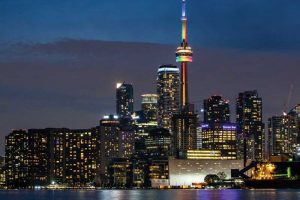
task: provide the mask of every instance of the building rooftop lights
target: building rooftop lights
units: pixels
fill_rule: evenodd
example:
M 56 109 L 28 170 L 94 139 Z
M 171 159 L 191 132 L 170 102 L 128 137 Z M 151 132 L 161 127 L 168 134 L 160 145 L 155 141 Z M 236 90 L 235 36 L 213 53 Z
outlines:
M 123 84 L 124 83 L 117 83 L 116 86 L 116 88 L 120 88 Z

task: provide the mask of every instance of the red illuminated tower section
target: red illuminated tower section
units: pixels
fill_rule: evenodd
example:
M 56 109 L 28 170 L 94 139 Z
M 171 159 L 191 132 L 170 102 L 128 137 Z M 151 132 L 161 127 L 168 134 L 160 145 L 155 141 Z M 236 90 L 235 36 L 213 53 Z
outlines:
M 193 54 L 191 47 L 188 46 L 187 37 L 187 26 L 186 5 L 186 0 L 182 0 L 182 19 L 181 17 L 182 23 L 182 37 L 181 46 L 178 47 L 176 53 L 176 62 L 180 62 L 181 64 L 181 93 L 180 97 L 181 101 L 180 100 L 181 108 L 181 112 L 183 112 L 187 111 L 188 107 L 188 71 L 187 67 L 189 62 L 192 62 L 192 58 Z

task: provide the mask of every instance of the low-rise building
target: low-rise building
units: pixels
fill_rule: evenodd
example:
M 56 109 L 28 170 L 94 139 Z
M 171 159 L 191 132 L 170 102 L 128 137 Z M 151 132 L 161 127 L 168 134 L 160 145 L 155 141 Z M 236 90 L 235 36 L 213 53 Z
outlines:
M 231 178 L 231 169 L 239 169 L 239 170 L 243 169 L 243 160 L 225 160 L 203 159 L 177 159 L 173 157 L 169 157 L 169 184 L 172 186 L 191 186 L 195 184 L 204 182 L 205 176 L 209 174 L 217 174 L 221 172 L 225 173 L 227 178 Z

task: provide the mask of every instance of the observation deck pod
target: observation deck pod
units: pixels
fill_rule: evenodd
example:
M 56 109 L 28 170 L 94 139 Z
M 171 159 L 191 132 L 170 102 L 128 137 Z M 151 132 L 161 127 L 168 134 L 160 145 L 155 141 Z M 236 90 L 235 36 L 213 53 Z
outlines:
M 176 53 L 176 62 L 192 62 L 193 60 L 192 55 L 193 57 L 193 53 L 191 47 L 187 47 L 189 46 L 185 47 L 178 47 Z

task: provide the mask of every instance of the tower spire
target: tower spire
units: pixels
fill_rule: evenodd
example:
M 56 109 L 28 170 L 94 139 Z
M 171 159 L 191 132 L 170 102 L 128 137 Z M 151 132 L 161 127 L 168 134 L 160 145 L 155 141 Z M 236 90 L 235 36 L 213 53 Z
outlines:
M 187 23 L 186 8 L 186 0 L 182 0 L 182 19 L 181 17 L 182 23 L 182 41 L 183 43 L 187 43 L 187 28 L 186 30 L 187 26 L 186 28 Z

